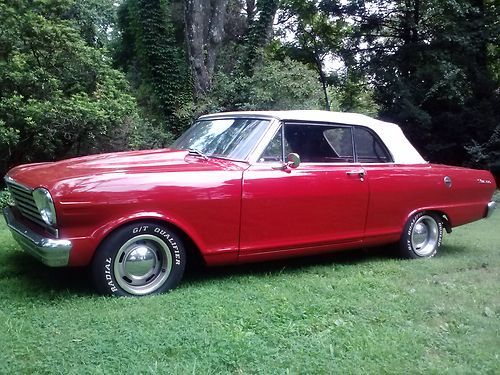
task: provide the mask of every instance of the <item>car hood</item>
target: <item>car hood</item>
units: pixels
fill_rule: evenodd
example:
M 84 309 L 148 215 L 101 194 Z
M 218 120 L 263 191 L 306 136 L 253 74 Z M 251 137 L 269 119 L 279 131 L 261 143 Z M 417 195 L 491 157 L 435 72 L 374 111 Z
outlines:
M 133 181 L 133 175 L 140 174 L 175 172 L 186 172 L 228 170 L 243 170 L 246 164 L 242 162 L 237 162 L 221 159 L 211 158 L 205 159 L 198 156 L 189 155 L 187 151 L 183 151 L 168 149 L 137 151 L 101 154 L 69 159 L 57 162 L 28 164 L 12 168 L 7 175 L 17 182 L 30 188 L 43 187 L 52 191 L 68 184 L 74 186 L 97 179 L 106 180 L 113 179 L 113 176 L 119 176 L 122 180 L 124 176 L 132 175 L 129 181 Z

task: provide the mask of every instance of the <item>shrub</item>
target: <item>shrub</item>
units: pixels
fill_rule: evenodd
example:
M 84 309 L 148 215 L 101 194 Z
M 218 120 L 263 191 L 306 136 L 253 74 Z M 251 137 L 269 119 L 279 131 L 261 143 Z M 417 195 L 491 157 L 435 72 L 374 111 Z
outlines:
M 4 189 L 0 191 L 0 209 L 5 207 L 9 205 L 13 205 L 14 203 L 9 191 L 6 189 Z

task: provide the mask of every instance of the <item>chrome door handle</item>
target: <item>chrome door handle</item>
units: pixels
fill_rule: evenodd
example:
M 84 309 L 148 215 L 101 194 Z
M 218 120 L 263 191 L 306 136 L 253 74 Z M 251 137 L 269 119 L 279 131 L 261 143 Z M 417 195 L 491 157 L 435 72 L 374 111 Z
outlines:
M 351 170 L 346 172 L 346 174 L 349 176 L 356 175 L 361 179 L 359 180 L 364 181 L 364 176 L 365 178 L 366 173 L 364 169 L 360 169 L 362 170 Z

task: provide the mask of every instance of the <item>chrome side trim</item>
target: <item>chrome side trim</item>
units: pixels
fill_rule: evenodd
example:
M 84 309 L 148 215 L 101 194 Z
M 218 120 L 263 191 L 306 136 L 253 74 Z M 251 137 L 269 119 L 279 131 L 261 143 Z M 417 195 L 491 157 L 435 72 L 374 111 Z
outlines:
M 496 202 L 492 201 L 487 204 L 486 214 L 485 212 L 485 218 L 489 218 L 493 213 L 497 205 Z
M 72 247 L 72 243 L 68 240 L 47 238 L 35 232 L 17 220 L 10 207 L 3 208 L 3 213 L 7 224 L 14 238 L 24 250 L 48 266 L 55 267 L 67 266 L 69 262 L 69 257 Z

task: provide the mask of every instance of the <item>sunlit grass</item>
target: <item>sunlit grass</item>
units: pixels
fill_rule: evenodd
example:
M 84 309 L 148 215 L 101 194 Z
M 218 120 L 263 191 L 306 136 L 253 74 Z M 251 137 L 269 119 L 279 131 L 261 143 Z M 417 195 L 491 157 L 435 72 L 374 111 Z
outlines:
M 408 373 L 499 373 L 500 368 L 500 215 L 497 211 L 492 218 L 455 229 L 452 235 L 447 235 L 439 255 L 432 260 L 408 261 L 394 259 L 380 251 L 369 253 L 359 251 L 280 262 L 203 270 L 189 273 L 178 289 L 166 295 L 141 298 L 109 298 L 96 296 L 90 288 L 84 271 L 48 269 L 20 251 L 0 221 L 0 373 L 243 373 Z

